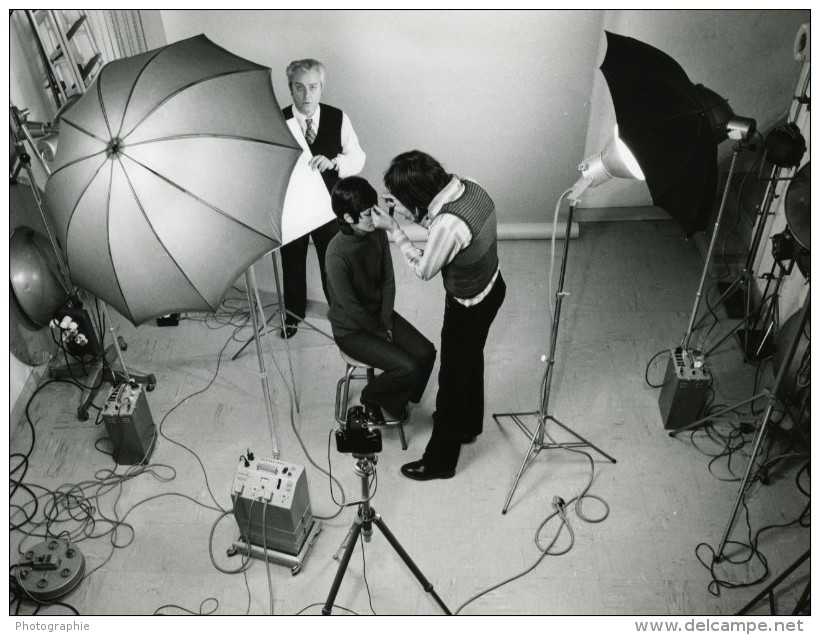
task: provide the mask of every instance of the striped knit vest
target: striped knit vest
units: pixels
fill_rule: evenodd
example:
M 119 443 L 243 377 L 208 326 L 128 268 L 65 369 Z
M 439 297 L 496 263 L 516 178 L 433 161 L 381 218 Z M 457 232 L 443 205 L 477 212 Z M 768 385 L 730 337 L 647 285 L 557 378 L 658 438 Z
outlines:
M 469 246 L 457 254 L 455 258 L 441 270 L 445 290 L 457 298 L 466 299 L 476 296 L 487 287 L 498 266 L 497 247 L 497 223 L 494 203 L 485 190 L 472 181 L 464 180 L 465 191 L 458 199 L 442 206 L 440 213 L 447 213 L 455 215 L 467 224 L 472 236 Z

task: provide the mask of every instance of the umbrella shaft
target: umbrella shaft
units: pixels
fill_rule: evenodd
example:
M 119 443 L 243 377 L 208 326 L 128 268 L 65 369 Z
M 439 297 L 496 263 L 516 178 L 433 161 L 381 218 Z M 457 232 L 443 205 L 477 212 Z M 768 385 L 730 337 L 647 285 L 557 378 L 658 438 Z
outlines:
M 245 271 L 245 278 L 249 309 L 251 315 L 260 376 L 272 443 L 273 454 L 273 458 L 278 458 L 279 454 L 275 431 L 272 405 L 270 395 L 269 387 L 259 332 L 259 320 L 256 313 L 257 309 L 262 311 L 261 303 L 256 302 L 255 296 L 258 297 L 257 287 L 252 265 Z M 262 318 L 263 324 L 265 321 L 264 314 Z
M 115 332 L 113 323 L 111 320 L 108 312 L 106 303 L 101 301 L 102 308 L 112 336 L 113 343 L 118 359 L 128 383 L 132 381 L 127 367 L 124 361 L 118 339 Z

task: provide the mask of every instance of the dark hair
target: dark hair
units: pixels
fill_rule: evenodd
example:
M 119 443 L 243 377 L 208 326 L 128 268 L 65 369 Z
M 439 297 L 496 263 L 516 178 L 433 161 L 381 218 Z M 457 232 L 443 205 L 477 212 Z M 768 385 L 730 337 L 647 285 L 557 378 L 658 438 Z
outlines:
M 353 233 L 347 221 L 343 218 L 345 214 L 349 214 L 355 223 L 359 222 L 360 213 L 376 205 L 378 200 L 377 192 L 366 179 L 356 176 L 341 179 L 336 183 L 331 194 L 331 204 L 333 211 L 337 217 L 337 221 L 342 232 L 349 234 Z
M 412 150 L 396 156 L 392 161 L 384 176 L 385 184 L 390 193 L 398 199 L 404 207 L 416 213 L 417 219 L 423 216 L 432 200 L 448 183 L 452 179 L 452 175 L 446 172 L 441 164 L 431 156 L 418 150 Z

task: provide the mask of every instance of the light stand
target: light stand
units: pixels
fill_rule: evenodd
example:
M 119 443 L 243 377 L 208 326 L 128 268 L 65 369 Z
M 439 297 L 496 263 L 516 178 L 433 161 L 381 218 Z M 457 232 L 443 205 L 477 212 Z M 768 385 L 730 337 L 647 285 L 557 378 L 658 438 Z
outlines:
M 576 205 L 581 195 L 587 188 L 596 186 L 613 177 L 642 179 L 643 175 L 636 161 L 628 149 L 619 138 L 616 125 L 612 138 L 601 153 L 587 160 L 579 166 L 582 176 L 572 189 L 561 195 L 571 201 L 566 222 L 567 227 L 561 263 L 550 337 L 550 352 L 541 386 L 539 409 L 534 412 L 512 413 L 496 413 L 492 416 L 498 424 L 502 418 L 510 418 L 529 437 L 531 441 L 520 468 L 514 480 L 501 513 L 506 514 L 515 490 L 523 474 L 532 464 L 543 449 L 590 447 L 614 464 L 615 459 L 555 418 L 550 411 L 550 399 L 562 303 L 565 295 L 564 286 L 569 247 L 569 232 Z M 556 443 L 549 437 L 546 428 L 550 420 L 578 440 L 567 443 Z M 535 417 L 537 423 L 534 433 L 523 422 L 521 417 Z
M 31 147 L 32 153 L 47 176 L 51 174 L 50 169 L 38 150 L 35 138 L 47 138 L 55 129 L 55 124 L 28 121 L 28 112 L 10 104 L 10 135 L 14 150 L 15 165 L 10 174 L 11 181 L 16 180 L 21 170 L 25 170 L 39 212 L 59 267 L 59 281 L 68 294 L 70 303 L 78 308 L 69 311 L 87 329 L 93 329 L 88 313 L 84 310 L 70 281 L 67 264 L 57 241 L 50 217 L 46 212 L 36 183 L 31 165 L 31 156 L 25 147 L 27 142 Z M 51 377 L 75 380 L 79 372 L 88 378 L 88 384 L 83 387 L 83 395 L 77 410 L 78 419 L 87 421 L 89 407 L 106 381 L 113 384 L 129 381 L 140 384 L 145 384 L 148 391 L 153 390 L 156 380 L 154 374 L 143 375 L 129 374 L 122 357 L 121 349 L 127 347 L 121 338 L 115 335 L 112 328 L 113 344 L 105 349 L 104 344 L 105 332 L 99 333 L 100 346 L 104 348 L 98 355 L 90 372 L 81 363 L 48 369 Z M 123 369 L 123 373 L 116 371 L 112 365 L 115 354 Z M 103 302 L 103 310 L 107 319 L 107 307 Z
M 752 309 L 752 295 L 754 287 L 754 269 L 758 253 L 768 221 L 772 202 L 779 196 L 776 191 L 780 181 L 790 181 L 794 176 L 793 169 L 799 165 L 806 150 L 805 140 L 794 122 L 798 120 L 803 106 L 807 101 L 807 94 L 810 82 L 810 73 L 806 72 L 802 86 L 801 94 L 795 96 L 793 101 L 796 105 L 790 119 L 791 123 L 777 127 L 768 133 L 765 142 L 764 160 L 771 162 L 774 166 L 757 217 L 755 228 L 747 257 L 743 269 L 723 290 L 714 306 L 719 306 L 739 291 L 742 295 L 745 305 L 745 312 L 741 321 L 723 338 L 704 353 L 707 357 L 734 333 L 738 333 L 738 339 L 742 347 L 745 360 L 751 362 L 766 358 L 768 354 L 766 334 L 755 328 L 749 328 L 756 323 L 751 321 L 757 317 L 762 307 L 767 301 L 768 281 L 759 306 Z M 785 168 L 792 169 L 792 174 L 786 177 L 780 177 Z M 749 350 L 756 347 L 755 355 L 749 356 Z
M 257 309 L 264 316 L 264 312 L 258 295 L 258 291 L 252 264 L 245 273 L 245 279 L 248 304 L 252 320 L 260 377 L 272 444 L 273 458 L 279 459 L 279 452 L 275 430 L 275 426 L 269 385 L 260 338 L 259 319 L 257 315 Z M 266 330 L 264 335 L 269 336 Z
M 360 533 L 368 543 L 372 535 L 372 524 L 376 525 L 396 552 L 418 580 L 426 592 L 430 593 L 446 615 L 453 615 L 434 589 L 433 585 L 429 582 L 370 504 L 369 479 L 374 473 L 374 467 L 378 457 L 374 454 L 354 454 L 353 457 L 358 459 L 354 471 L 359 476 L 361 484 L 362 499 L 359 505 L 357 515 L 341 548 L 345 548 L 337 572 L 322 612 L 323 615 L 331 615 L 332 608 Z
M 562 303 L 565 295 L 564 284 L 569 244 L 569 234 L 564 242 L 564 247 L 560 270 L 558 288 L 555 295 L 555 305 L 550 338 L 550 353 L 542 383 L 539 408 L 537 412 L 515 413 L 497 413 L 492 415 L 498 424 L 502 418 L 511 418 L 531 440 L 523 461 L 510 490 L 501 513 L 506 514 L 514 492 L 524 472 L 534 461 L 542 449 L 590 447 L 615 464 L 615 459 L 575 432 L 550 414 L 550 397 Z M 549 438 L 546 429 L 550 420 L 577 439 L 577 441 L 568 443 L 558 443 L 544 440 Z M 521 416 L 535 416 L 538 422 L 534 433 L 521 421 Z M 569 231 L 575 207 L 575 202 L 571 202 L 567 218 L 567 231 Z
M 280 319 L 280 328 L 284 331 L 286 327 L 286 316 L 298 317 L 287 310 L 284 304 L 279 275 L 279 269 L 276 257 L 276 252 L 271 253 L 276 290 L 278 309 L 266 318 L 264 314 L 264 305 L 259 298 L 258 288 L 254 290 L 262 322 L 257 321 L 255 315 L 253 324 L 255 341 L 264 332 L 268 337 L 267 326 L 277 315 Z M 299 404 L 288 338 L 285 338 L 285 345 L 288 361 L 294 400 L 296 411 L 299 412 Z M 332 336 L 326 333 L 308 321 L 303 318 L 299 318 L 305 325 L 332 340 Z M 232 357 L 232 361 L 236 360 L 252 341 L 248 339 L 237 351 Z M 248 304 L 253 314 L 252 304 Z
M 787 228 L 784 232 L 773 237 L 773 257 L 772 272 L 768 274 L 764 297 L 768 297 L 768 308 L 763 324 L 769 323 L 769 326 L 758 344 L 758 353 L 769 336 L 774 325 L 779 322 L 779 293 L 785 276 L 791 274 L 797 258 L 795 254 L 794 239 L 787 240 L 787 237 L 791 237 L 791 231 Z M 681 433 L 695 429 L 711 421 L 716 420 L 725 415 L 771 394 L 768 390 L 764 390 L 750 398 L 711 414 L 671 431 L 668 436 L 674 437 Z M 768 296 L 768 289 L 773 279 L 775 281 L 773 293 Z M 784 266 L 782 260 L 791 259 L 789 266 Z M 774 273 L 775 266 L 781 271 L 775 279 Z M 776 243 L 783 243 L 787 246 L 777 248 Z M 762 303 L 759 308 L 766 306 Z
M 670 352 L 666 373 L 659 396 L 659 406 L 664 427 L 676 429 L 688 424 L 699 415 L 706 400 L 708 388 L 711 383 L 711 377 L 702 351 L 690 349 L 690 343 L 712 257 L 719 233 L 738 156 L 756 128 L 755 120 L 735 116 L 724 102 L 723 108 L 713 108 L 709 110 L 709 117 L 719 134 L 725 137 L 731 137 L 738 140 L 733 146 L 732 158 L 710 242 L 706 255 L 690 319 L 681 344 Z
M 733 147 L 733 154 L 721 202 L 715 222 L 710 243 L 706 254 L 704 258 L 704 267 L 701 276 L 688 326 L 682 342 L 682 348 L 685 350 L 690 350 L 690 342 L 699 308 L 705 282 L 711 262 L 713 252 L 716 245 L 721 224 L 732 179 L 735 169 L 737 159 L 742 148 L 742 143 L 735 143 Z
M 729 534 L 734 524 L 738 510 L 748 487 L 752 471 L 771 422 L 773 413 L 785 378 L 790 368 L 810 315 L 810 288 L 802 306 L 798 328 L 777 374 L 772 391 L 768 395 L 768 402 L 763 419 L 757 430 L 751 454 L 727 525 L 715 555 L 715 561 L 721 561 Z
M 333 342 L 333 337 L 304 318 L 298 316 L 287 310 L 284 303 L 279 276 L 279 269 L 275 253 L 271 253 L 272 258 L 274 277 L 276 288 L 278 309 L 266 319 L 267 324 L 279 315 L 282 329 L 286 328 L 285 320 L 288 315 L 299 320 L 313 330 L 321 334 Z M 232 361 L 237 359 L 239 355 L 243 352 L 250 342 L 247 342 L 240 347 L 231 359 Z M 287 338 L 285 338 L 287 348 Z M 289 351 L 288 347 L 288 355 L 290 358 Z
M 31 157 L 24 144 L 28 142 L 36 159 L 48 177 L 51 173 L 50 169 L 39 153 L 29 126 L 35 128 L 38 136 L 44 136 L 50 133 L 52 129 L 52 125 L 36 122 L 28 122 L 27 118 L 28 114 L 27 110 L 21 110 L 10 104 L 10 135 L 14 150 L 14 159 L 17 163 L 13 168 L 10 175 L 11 182 L 15 182 L 21 170 L 26 171 L 31 189 L 39 212 L 58 263 L 61 282 L 69 296 L 74 296 L 74 290 L 71 284 L 66 263 L 56 238 L 49 215 L 45 211 L 40 194 L 38 190 L 31 165 Z

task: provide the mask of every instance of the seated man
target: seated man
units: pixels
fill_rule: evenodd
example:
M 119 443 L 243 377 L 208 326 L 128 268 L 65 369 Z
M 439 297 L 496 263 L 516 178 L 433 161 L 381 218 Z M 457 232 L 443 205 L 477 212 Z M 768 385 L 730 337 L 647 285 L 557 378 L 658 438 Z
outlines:
M 331 204 L 341 230 L 329 243 L 326 255 L 326 266 L 330 308 L 328 315 L 335 341 L 344 354 L 383 371 L 362 390 L 361 401 L 370 418 L 376 423 L 383 424 L 385 420 L 382 408 L 393 416 L 402 417 L 408 402 L 419 403 L 435 363 L 436 350 L 433 344 L 394 310 L 395 282 L 390 248 L 385 232 L 375 230 L 371 217 L 372 208 L 377 205 L 377 193 L 367 181 L 360 177 L 348 177 L 338 182 L 331 193 Z

